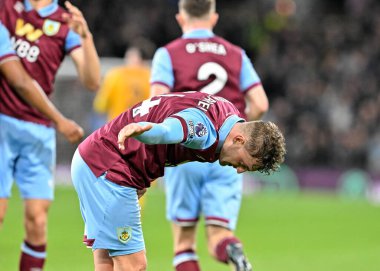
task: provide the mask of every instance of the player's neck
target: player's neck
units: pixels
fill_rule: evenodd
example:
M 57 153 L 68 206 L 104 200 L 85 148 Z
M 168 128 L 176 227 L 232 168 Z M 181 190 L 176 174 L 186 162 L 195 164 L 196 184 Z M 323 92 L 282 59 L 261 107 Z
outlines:
M 47 6 L 52 3 L 52 0 L 29 0 L 30 3 L 33 8 L 33 9 L 38 10 Z
M 187 19 L 183 25 L 182 26 L 182 32 L 184 33 L 199 29 L 206 29 L 212 31 L 213 27 L 213 25 L 210 19 L 198 19 L 190 18 L 192 19 Z
M 194 21 L 188 24 L 185 24 L 182 29 L 183 33 L 186 33 L 195 30 L 202 29 L 206 29 L 212 31 L 213 28 L 211 24 L 207 21 Z

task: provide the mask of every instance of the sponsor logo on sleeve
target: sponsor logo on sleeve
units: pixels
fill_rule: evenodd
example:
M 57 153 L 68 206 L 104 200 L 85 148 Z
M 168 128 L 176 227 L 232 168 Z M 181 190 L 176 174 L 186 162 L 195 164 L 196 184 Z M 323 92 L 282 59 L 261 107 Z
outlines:
M 195 129 L 194 124 L 192 120 L 191 119 L 188 123 L 189 129 L 189 137 L 192 138 L 195 136 Z
M 202 137 L 206 135 L 207 134 L 207 130 L 206 126 L 202 123 L 197 123 L 196 127 L 195 128 L 195 132 L 198 137 Z

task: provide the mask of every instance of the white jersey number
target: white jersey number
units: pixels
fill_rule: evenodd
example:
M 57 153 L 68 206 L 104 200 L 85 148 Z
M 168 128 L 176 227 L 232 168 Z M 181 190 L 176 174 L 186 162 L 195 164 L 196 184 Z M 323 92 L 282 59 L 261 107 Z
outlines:
M 150 109 L 153 107 L 157 106 L 161 102 L 161 98 L 153 101 L 151 99 L 155 97 L 153 97 L 143 101 L 140 106 L 133 109 L 133 117 L 137 116 L 138 115 L 143 116 L 149 113 Z M 158 96 L 167 97 L 183 97 L 186 95 L 178 94 L 169 94 L 171 93 L 167 94 L 157 95 L 158 98 Z
M 217 93 L 223 89 L 228 79 L 228 75 L 226 70 L 219 64 L 214 62 L 208 62 L 204 64 L 199 68 L 197 76 L 198 80 L 203 81 L 209 79 L 210 76 L 213 75 L 215 76 L 215 79 L 200 90 L 200 92 L 203 92 L 208 94 L 213 95 Z
M 156 100 L 152 101 L 151 99 L 147 99 L 142 102 L 140 106 L 133 109 L 133 117 L 140 115 L 141 117 L 149 113 L 150 108 L 151 108 L 158 105 L 160 103 L 161 99 Z

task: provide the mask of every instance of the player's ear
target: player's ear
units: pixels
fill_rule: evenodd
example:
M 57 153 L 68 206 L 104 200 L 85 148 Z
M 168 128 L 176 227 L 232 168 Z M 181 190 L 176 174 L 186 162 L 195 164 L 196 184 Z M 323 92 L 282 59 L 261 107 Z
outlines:
M 245 141 L 245 138 L 241 135 L 236 135 L 233 139 L 233 143 L 236 144 L 240 145 L 244 145 Z
M 181 13 L 177 13 L 175 17 L 177 21 L 177 22 L 181 28 L 184 26 L 185 21 L 183 15 Z
M 219 18 L 219 14 L 217 13 L 212 13 L 211 16 L 210 20 L 213 28 L 214 26 L 215 28 L 215 26 L 217 23 Z

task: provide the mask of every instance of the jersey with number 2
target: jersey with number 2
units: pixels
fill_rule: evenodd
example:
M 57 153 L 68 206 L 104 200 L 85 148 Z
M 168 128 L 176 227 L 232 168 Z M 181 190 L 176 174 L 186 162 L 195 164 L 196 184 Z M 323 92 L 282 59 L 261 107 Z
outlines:
M 198 91 L 223 97 L 232 102 L 244 116 L 245 102 L 245 92 L 255 85 L 262 84 L 257 74 L 245 53 L 240 47 L 236 46 L 224 39 L 215 35 L 207 30 L 197 30 L 173 41 L 159 50 L 166 50 L 169 58 L 162 58 L 153 60 L 152 77 L 151 83 L 163 84 L 170 88 L 172 92 L 191 91 Z M 172 73 L 173 81 L 169 80 L 170 76 L 165 77 L 164 73 Z M 164 63 L 166 61 L 171 63 Z

